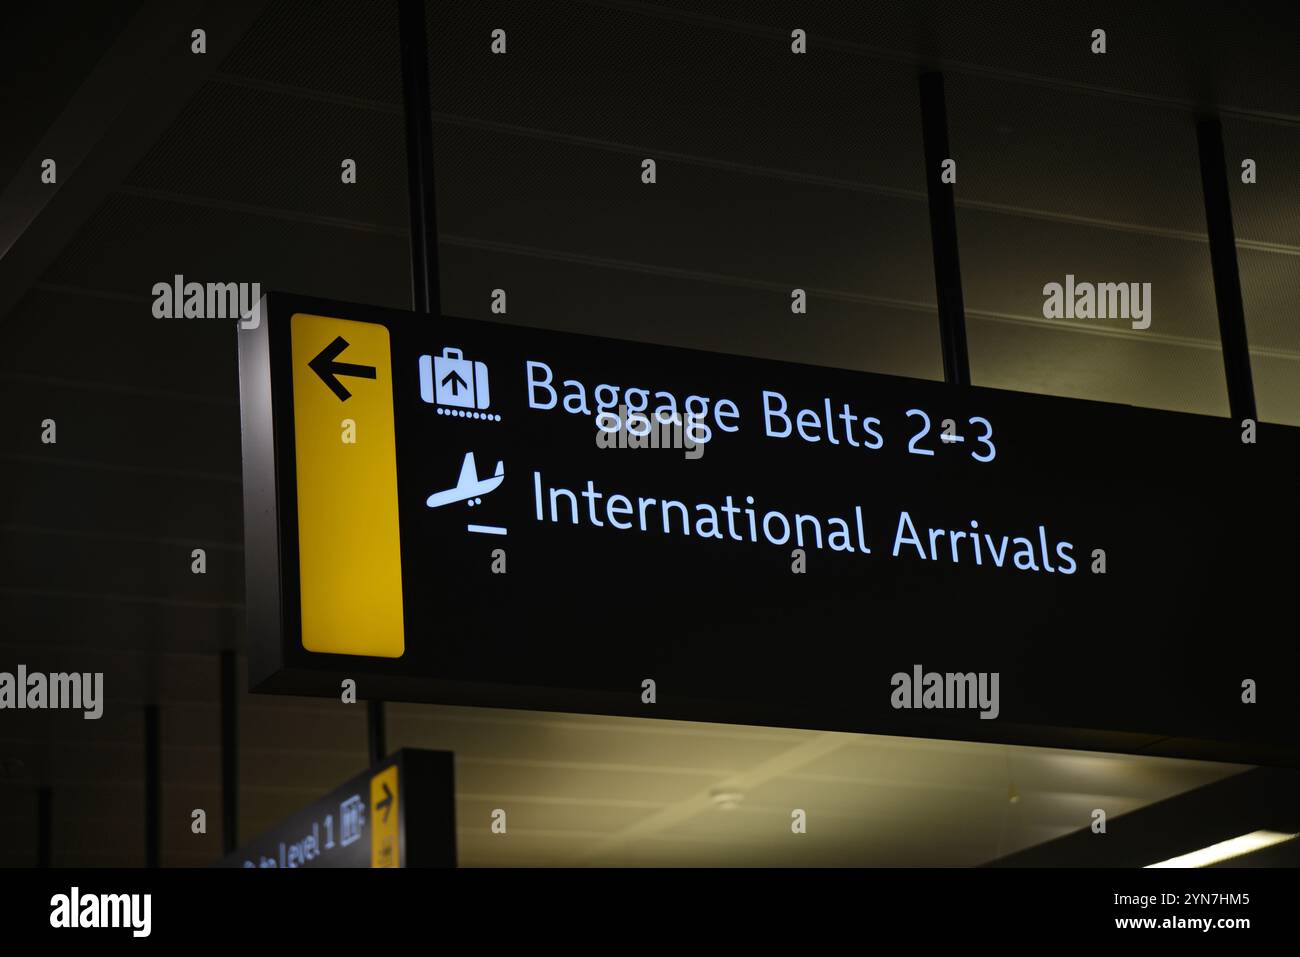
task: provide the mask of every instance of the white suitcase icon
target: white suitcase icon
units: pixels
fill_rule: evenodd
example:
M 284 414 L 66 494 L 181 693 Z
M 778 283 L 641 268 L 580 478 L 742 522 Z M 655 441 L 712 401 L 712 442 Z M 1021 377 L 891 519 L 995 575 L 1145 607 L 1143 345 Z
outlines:
M 421 398 L 426 402 L 446 406 L 474 409 L 486 409 L 490 402 L 487 367 L 483 362 L 465 360 L 460 349 L 446 347 L 441 356 L 422 355 L 419 360 Z

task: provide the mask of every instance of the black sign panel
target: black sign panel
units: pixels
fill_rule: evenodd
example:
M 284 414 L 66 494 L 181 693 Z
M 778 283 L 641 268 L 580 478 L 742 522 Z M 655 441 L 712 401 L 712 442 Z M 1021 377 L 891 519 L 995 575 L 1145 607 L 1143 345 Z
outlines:
M 456 860 L 453 770 L 452 753 L 404 749 L 355 777 L 222 860 L 222 866 L 249 868 L 377 868 L 455 866 Z
M 241 332 L 250 625 L 258 690 L 331 695 L 351 676 L 364 696 L 1022 742 L 1254 760 L 1294 761 L 1297 703 L 1289 685 L 1298 668 L 1290 611 L 1300 527 L 1295 491 L 1298 431 L 1167 412 L 945 384 L 271 295 L 258 328 Z

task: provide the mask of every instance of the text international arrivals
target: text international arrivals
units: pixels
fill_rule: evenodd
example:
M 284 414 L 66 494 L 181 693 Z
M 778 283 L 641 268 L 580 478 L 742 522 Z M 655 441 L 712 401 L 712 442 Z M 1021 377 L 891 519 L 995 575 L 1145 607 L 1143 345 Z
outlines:
M 535 520 L 545 523 L 580 525 L 649 534 L 680 535 L 686 537 L 822 549 L 846 553 L 873 555 L 861 505 L 854 505 L 851 518 L 763 509 L 752 495 L 723 497 L 722 502 L 696 502 L 629 495 L 598 489 L 593 479 L 578 489 L 545 485 L 541 471 L 532 471 Z M 985 531 L 975 519 L 964 529 L 938 528 L 916 523 L 909 511 L 900 511 L 892 530 L 890 557 L 1070 575 L 1077 570 L 1071 541 L 1054 540 L 1043 523 L 1027 534 Z

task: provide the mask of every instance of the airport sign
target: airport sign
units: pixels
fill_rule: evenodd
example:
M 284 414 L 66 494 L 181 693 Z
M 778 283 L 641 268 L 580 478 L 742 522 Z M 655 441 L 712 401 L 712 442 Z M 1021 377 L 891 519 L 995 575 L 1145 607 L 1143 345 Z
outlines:
M 648 716 L 1254 758 L 1291 753 L 1298 699 L 1272 682 L 1298 665 L 1294 642 L 1282 641 L 1300 531 L 1294 493 L 1297 429 L 889 376 L 271 294 L 255 327 L 239 331 L 244 446 L 247 580 L 252 679 L 257 690 L 331 696 L 350 678 L 361 697 Z

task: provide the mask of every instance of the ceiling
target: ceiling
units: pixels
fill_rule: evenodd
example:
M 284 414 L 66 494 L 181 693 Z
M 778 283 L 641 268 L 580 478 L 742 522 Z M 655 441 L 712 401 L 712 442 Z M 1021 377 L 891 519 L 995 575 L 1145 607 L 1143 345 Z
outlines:
M 1294 69 L 1294 24 L 1219 2 L 1171 13 L 1114 2 L 1048 15 L 1039 5 L 1001 1 L 962 11 L 945 4 L 710 4 L 601 0 L 535 5 L 460 1 L 429 4 L 443 311 L 487 321 L 490 289 L 509 289 L 509 322 L 938 380 L 941 370 L 916 83 L 918 66 L 944 69 L 973 382 L 983 385 L 1224 416 L 1227 406 L 1195 147 L 1195 117 L 1208 106 L 1222 112 L 1230 170 L 1241 155 L 1259 161 L 1259 183 L 1230 185 L 1260 418 L 1300 426 L 1300 184 L 1300 75 Z M 235 329 L 222 323 L 154 320 L 149 289 L 176 274 L 407 309 L 410 305 L 407 197 L 394 3 L 333 0 L 82 4 L 84 30 L 64 31 L 38 9 L 3 39 L 3 92 L 16 117 L 0 153 L 0 388 L 8 414 L 0 420 L 0 666 L 106 671 L 111 706 L 102 722 L 8 712 L 0 722 L 0 823 L 30 830 L 37 782 L 55 788 L 55 863 L 143 862 L 142 703 L 158 701 L 162 714 L 165 863 L 207 864 L 220 850 L 217 834 L 190 835 L 189 810 L 220 804 L 216 651 L 245 648 Z M 1086 826 L 1091 807 L 1130 811 L 1242 769 L 1200 762 L 949 742 L 567 715 L 390 705 L 389 745 L 455 749 L 461 854 L 464 864 L 978 864 Z M 330 702 L 241 695 L 241 833 L 251 836 L 366 765 L 364 711 Z M 1041 286 L 1066 275 L 1153 282 L 1152 329 L 1041 319 Z M 57 191 L 36 180 L 41 156 L 66 157 Z M 787 819 L 794 806 L 809 810 L 808 840 L 792 844 Z M 810 291 L 810 314 L 792 320 L 786 303 L 794 285 Z M 188 25 L 207 24 L 209 54 L 188 54 Z M 710 805 L 717 787 L 745 793 L 733 812 Z M 508 808 L 508 838 L 488 834 L 487 813 Z M 792 27 L 809 31 L 810 55 L 787 54 Z M 0 848 L 0 863 L 28 863 L 35 852 L 21 845 Z M 1108 28 L 1109 54 L 1086 53 L 1093 26 Z M 494 27 L 508 30 L 508 56 L 486 52 Z M 643 157 L 659 162 L 653 192 L 638 182 Z M 39 443 L 42 419 L 58 421 L 58 446 Z M 189 573 L 193 547 L 208 550 L 208 574 Z M 341 159 L 357 160 L 358 183 L 340 183 Z
M 1097 807 L 1112 818 L 1243 771 L 1244 766 L 1188 760 L 896 737 L 519 711 L 389 704 L 388 746 L 445 749 L 455 752 L 458 855 L 462 866 L 976 866 L 1088 826 Z M 164 865 L 201 867 L 219 857 L 220 757 L 216 667 L 211 656 L 129 654 L 87 651 L 60 657 L 104 672 L 112 694 L 100 722 L 85 722 L 78 715 L 7 714 L 3 752 L 26 762 L 14 780 L 0 783 L 0 825 L 30 830 L 34 805 L 31 782 L 38 772 L 55 789 L 55 864 L 138 865 L 144 863 L 143 706 L 157 682 L 162 734 Z M 247 839 L 268 829 L 366 767 L 364 708 L 323 700 L 243 695 L 240 713 L 240 832 Z M 34 846 L 12 841 L 0 849 L 0 866 L 32 864 Z M 190 833 L 190 811 L 205 808 L 214 827 L 206 836 Z M 8 647 L 3 654 L 34 666 L 45 659 L 36 649 Z M 807 834 L 795 836 L 789 829 L 794 808 L 807 812 Z M 716 792 L 742 794 L 737 808 L 723 811 L 713 800 Z M 506 811 L 507 833 L 492 833 L 492 811 Z

